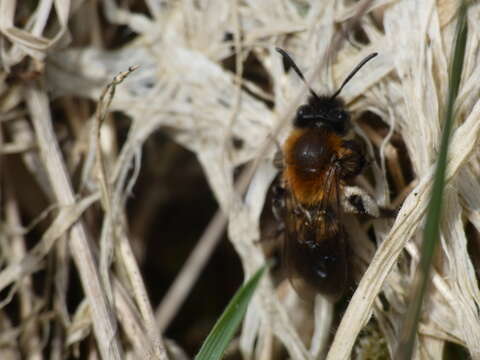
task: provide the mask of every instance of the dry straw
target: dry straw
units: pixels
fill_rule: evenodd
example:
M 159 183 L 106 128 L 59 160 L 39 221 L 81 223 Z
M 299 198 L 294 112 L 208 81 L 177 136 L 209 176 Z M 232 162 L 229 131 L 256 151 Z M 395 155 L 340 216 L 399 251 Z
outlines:
M 90 2 L 57 0 L 25 1 L 0 1 L 1 61 L 0 137 L 2 193 L 0 345 L 0 359 L 15 359 L 26 353 L 33 359 L 42 359 L 47 325 L 51 332 L 51 358 L 62 358 L 66 351 L 76 349 L 92 328 L 101 357 L 107 359 L 140 358 L 167 359 L 160 331 L 168 325 L 210 255 L 225 225 L 248 277 L 266 261 L 258 242 L 260 238 L 259 219 L 270 184 L 276 173 L 271 163 L 276 150 L 272 138 L 281 143 L 290 129 L 287 121 L 306 93 L 299 79 L 285 74 L 276 46 L 288 49 L 319 93 L 333 90 L 358 61 L 375 50 L 380 55 L 351 81 L 342 94 L 355 115 L 370 110 L 390 129 L 384 133 L 358 123 L 357 130 L 367 141 L 372 156 L 377 149 L 379 162 L 372 162 L 372 179 L 360 179 L 382 206 L 402 205 L 395 219 L 383 218 L 364 225 L 350 218 L 348 231 L 356 234 L 354 249 L 364 273 L 332 340 L 332 305 L 318 297 L 314 309 L 306 309 L 286 282 L 275 288 L 270 278 L 262 282 L 248 311 L 237 345 L 246 358 L 275 359 L 281 343 L 293 359 L 348 359 L 352 353 L 363 359 L 371 341 L 384 351 L 395 349 L 413 275 L 419 258 L 418 249 L 439 143 L 448 82 L 448 63 L 455 29 L 457 1 L 445 0 L 304 1 L 300 0 L 228 1 L 145 1 L 145 15 L 117 5 L 113 0 Z M 465 231 L 480 232 L 480 167 L 477 144 L 480 133 L 480 38 L 480 4 L 473 4 L 468 11 L 469 37 L 447 172 L 446 204 L 441 229 L 441 250 L 432 275 L 433 284 L 423 311 L 415 354 L 415 359 L 441 359 L 446 341 L 465 346 L 474 359 L 480 359 L 480 295 L 473 261 L 467 250 L 474 238 Z M 157 310 L 151 307 L 130 243 L 125 203 L 139 172 L 143 145 L 150 135 L 165 128 L 174 140 L 195 153 L 228 223 L 217 214 L 175 285 Z M 21 161 L 51 205 L 43 216 L 52 220 L 32 249 L 27 249 L 28 224 L 22 224 L 15 193 L 17 184 L 7 170 L 15 154 L 14 161 Z M 93 99 L 100 111 L 88 121 L 82 118 L 81 106 L 66 105 L 66 112 L 80 137 L 75 147 L 60 150 L 51 101 L 66 97 Z M 33 292 L 34 274 L 45 265 L 44 259 L 51 254 L 55 264 L 53 306 Z M 125 144 L 116 153 L 105 107 L 111 99 L 110 110 L 121 111 L 132 120 Z M 102 50 L 102 32 L 123 24 L 134 34 L 133 39 L 117 50 Z M 271 79 L 271 91 L 243 77 L 246 55 L 253 53 Z M 73 314 L 68 311 L 65 300 L 70 270 L 79 273 L 85 298 Z M 97 239 L 81 218 L 86 209 L 100 201 L 105 216 Z M 403 140 L 415 179 L 407 185 L 398 158 L 403 156 L 391 141 L 394 136 Z M 74 191 L 71 169 L 81 163 L 81 196 Z M 236 187 L 233 170 L 245 163 L 256 164 L 248 168 Z M 111 79 L 135 65 L 140 67 L 119 85 Z M 18 303 L 21 322 L 17 324 L 7 311 L 12 300 Z M 236 54 L 235 73 L 225 69 L 220 62 Z M 367 233 L 372 227 L 378 245 L 375 249 Z M 181 351 L 172 345 L 171 358 L 182 358 Z M 244 198 L 239 191 L 253 175 Z M 232 138 L 243 141 L 241 148 L 232 147 Z M 394 186 L 399 198 L 389 197 Z M 362 33 L 362 41 L 357 41 L 353 33 Z M 233 34 L 233 41 L 226 40 L 225 34 Z M 103 94 L 106 84 L 115 85 Z M 119 326 L 127 337 L 120 339 Z M 72 47 L 72 38 L 82 47 Z M 83 163 L 75 151 L 83 153 Z M 101 12 L 107 22 L 98 20 Z

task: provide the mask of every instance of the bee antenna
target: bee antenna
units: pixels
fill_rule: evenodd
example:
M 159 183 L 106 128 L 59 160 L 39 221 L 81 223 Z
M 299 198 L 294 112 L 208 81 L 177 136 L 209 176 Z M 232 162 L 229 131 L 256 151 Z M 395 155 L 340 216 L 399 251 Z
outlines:
M 282 56 L 285 61 L 290 65 L 307 86 L 309 90 L 312 95 L 313 96 L 318 99 L 319 98 L 318 96 L 309 85 L 306 81 L 302 72 L 301 71 L 290 56 L 286 51 L 280 48 L 275 48 L 277 52 L 279 52 Z
M 363 59 L 351 72 L 343 82 L 339 89 L 331 96 L 332 101 L 336 96 L 338 96 L 344 87 L 353 77 L 367 62 L 378 55 L 378 53 L 372 53 Z

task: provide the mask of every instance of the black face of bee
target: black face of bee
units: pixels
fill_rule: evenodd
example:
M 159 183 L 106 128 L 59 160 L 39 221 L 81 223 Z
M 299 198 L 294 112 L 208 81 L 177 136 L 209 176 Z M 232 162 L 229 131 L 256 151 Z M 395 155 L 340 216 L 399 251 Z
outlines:
M 373 53 L 364 58 L 350 73 L 336 92 L 330 96 L 319 96 L 309 85 L 306 81 L 303 74 L 287 52 L 279 48 L 275 48 L 282 56 L 284 61 L 287 65 L 292 67 L 297 74 L 307 85 L 311 95 L 307 104 L 303 105 L 298 109 L 296 117 L 294 121 L 294 125 L 301 128 L 312 128 L 327 127 L 341 136 L 345 135 L 348 131 L 350 118 L 349 113 L 345 110 L 343 101 L 337 97 L 341 92 L 343 88 L 362 67 L 369 61 L 377 55 L 377 53 Z
M 308 103 L 299 107 L 294 122 L 294 126 L 301 128 L 314 128 L 327 127 L 336 133 L 341 136 L 346 134 L 349 128 L 350 122 L 350 114 L 345 110 L 343 101 L 339 98 L 323 97 L 317 97 L 313 96 L 309 98 Z

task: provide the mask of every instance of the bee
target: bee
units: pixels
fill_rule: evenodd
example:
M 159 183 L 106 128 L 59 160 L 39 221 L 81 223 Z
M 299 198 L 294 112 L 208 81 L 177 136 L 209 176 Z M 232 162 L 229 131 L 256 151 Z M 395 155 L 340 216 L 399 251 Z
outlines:
M 377 217 L 379 211 L 374 200 L 360 188 L 351 185 L 354 178 L 361 173 L 366 164 L 366 156 L 362 144 L 353 138 L 348 138 L 352 134 L 350 115 L 339 95 L 343 88 L 360 69 L 378 53 L 372 53 L 361 61 L 347 77 L 337 91 L 332 95 L 324 95 L 320 96 L 309 87 L 310 95 L 306 104 L 300 106 L 293 120 L 293 130 L 285 142 L 280 153 L 281 159 L 279 166 L 281 171 L 279 178 L 273 189 L 273 213 L 280 222 L 284 231 L 282 257 L 292 283 L 297 290 L 297 280 L 333 301 L 337 301 L 345 292 L 351 280 L 350 248 L 348 242 L 348 236 L 342 221 L 345 213 L 363 214 Z M 285 51 L 277 48 L 284 60 L 308 86 L 301 71 Z

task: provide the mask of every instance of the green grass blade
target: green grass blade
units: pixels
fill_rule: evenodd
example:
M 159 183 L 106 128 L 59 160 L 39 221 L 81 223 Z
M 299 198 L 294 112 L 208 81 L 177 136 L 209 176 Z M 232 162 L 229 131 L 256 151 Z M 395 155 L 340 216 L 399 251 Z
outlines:
M 220 317 L 207 337 L 195 359 L 196 360 L 215 360 L 221 358 L 227 347 L 233 337 L 241 322 L 247 309 L 249 303 L 260 280 L 268 265 L 265 265 L 257 271 L 236 293 Z
M 463 0 L 458 13 L 458 21 L 449 80 L 449 91 L 445 113 L 444 127 L 432 191 L 425 225 L 420 262 L 415 275 L 413 290 L 410 297 L 411 301 L 400 335 L 400 340 L 395 359 L 402 360 L 411 360 L 414 349 L 414 343 L 424 295 L 428 285 L 431 266 L 440 234 L 440 227 L 442 202 L 445 184 L 445 177 L 449 140 L 453 122 L 455 101 L 459 88 L 464 60 L 467 35 L 467 29 L 466 14 L 468 5 Z

